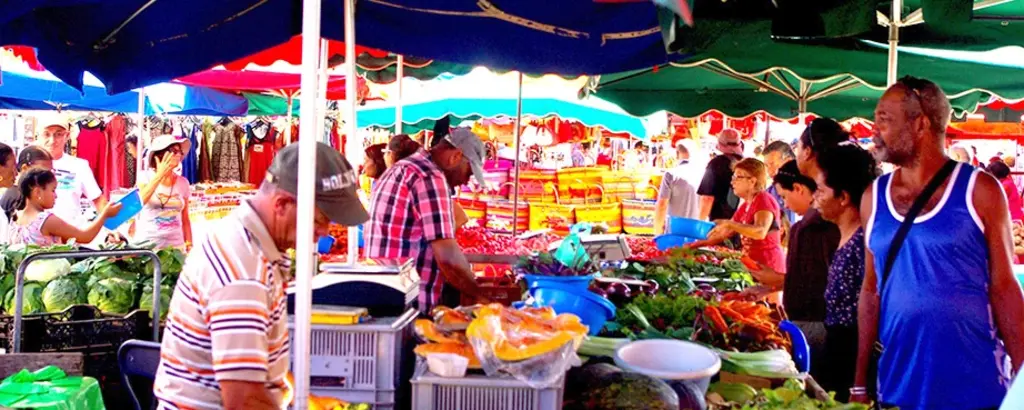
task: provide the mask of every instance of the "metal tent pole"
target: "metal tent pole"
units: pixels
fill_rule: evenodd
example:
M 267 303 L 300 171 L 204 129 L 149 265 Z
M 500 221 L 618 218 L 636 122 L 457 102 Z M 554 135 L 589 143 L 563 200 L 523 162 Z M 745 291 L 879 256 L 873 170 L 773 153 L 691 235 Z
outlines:
M 145 168 L 145 162 L 143 158 L 145 141 L 147 136 L 145 120 L 146 116 L 145 112 L 146 104 L 146 97 L 145 88 L 140 88 L 138 92 L 139 97 L 138 106 L 138 110 L 139 122 L 138 120 L 139 135 L 136 144 L 136 175 L 141 175 Z
M 521 141 L 522 128 L 521 126 L 523 98 L 523 74 L 519 71 L 518 78 L 518 85 L 517 106 L 515 126 L 515 142 L 514 165 L 513 203 L 512 210 L 513 214 L 512 235 L 517 235 L 518 217 L 518 209 L 520 177 Z
M 346 120 L 346 133 L 347 137 L 345 151 L 350 161 L 354 158 L 358 160 L 351 165 L 357 168 L 362 162 L 362 144 L 357 139 L 357 117 L 356 113 L 357 105 L 358 77 L 356 61 L 355 0 L 344 0 L 345 60 L 349 62 L 348 66 L 347 81 L 351 82 L 346 84 L 346 101 L 348 105 L 348 116 Z M 356 263 L 358 251 L 358 228 L 354 226 L 348 228 L 348 263 L 352 265 Z
M 398 55 L 397 58 L 396 78 L 397 84 L 397 103 L 395 109 L 395 134 L 401 134 L 403 129 L 403 125 L 402 121 L 403 117 L 403 89 L 404 67 L 404 55 Z
M 298 182 L 296 237 L 296 271 L 300 272 L 295 281 L 295 338 L 292 347 L 294 353 L 292 366 L 295 381 L 294 408 L 298 410 L 306 410 L 308 405 L 310 374 L 311 313 L 312 291 L 311 282 L 314 269 L 314 235 L 316 148 L 317 139 L 314 134 L 317 128 L 317 121 L 323 122 L 323 118 L 317 116 L 318 80 L 317 76 L 320 54 L 321 28 L 321 2 L 317 0 L 303 0 L 300 128 Z
M 290 92 L 286 94 L 287 100 L 287 107 L 286 111 L 287 121 L 287 125 L 285 131 L 285 138 L 286 144 L 291 144 L 293 137 L 292 132 L 293 102 L 294 92 Z
M 317 124 L 317 140 L 330 145 L 331 143 L 326 132 L 325 118 L 327 114 L 327 92 L 329 72 L 327 64 L 328 52 L 328 45 L 327 40 L 321 40 L 320 47 L 320 59 L 318 67 L 318 82 L 317 115 L 318 119 Z
M 899 27 L 903 24 L 901 15 L 903 2 L 902 0 L 892 0 L 892 7 L 891 16 L 889 24 L 889 37 L 887 77 L 887 87 L 896 83 L 898 72 L 898 57 Z

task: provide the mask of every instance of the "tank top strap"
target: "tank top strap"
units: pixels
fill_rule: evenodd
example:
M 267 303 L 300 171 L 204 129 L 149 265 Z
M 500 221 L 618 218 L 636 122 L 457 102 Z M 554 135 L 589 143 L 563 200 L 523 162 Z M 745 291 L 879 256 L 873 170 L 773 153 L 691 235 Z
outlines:
M 951 178 L 955 178 L 952 181 L 951 191 L 946 205 L 955 208 L 962 208 L 969 205 L 974 206 L 971 202 L 967 200 L 970 193 L 973 189 L 973 182 L 976 177 L 975 172 L 977 168 L 965 163 L 958 164 Z

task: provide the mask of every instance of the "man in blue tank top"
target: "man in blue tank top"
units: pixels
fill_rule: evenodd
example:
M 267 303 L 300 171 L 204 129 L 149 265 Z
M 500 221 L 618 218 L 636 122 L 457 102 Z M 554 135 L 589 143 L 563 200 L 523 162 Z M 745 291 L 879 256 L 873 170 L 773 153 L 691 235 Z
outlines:
M 899 169 L 876 180 L 863 197 L 861 208 L 867 239 L 866 271 L 859 304 L 859 356 L 852 400 L 867 401 L 865 389 L 869 381 L 869 367 L 876 340 L 884 346 L 878 365 L 878 400 L 886 406 L 897 406 L 903 410 L 965 410 L 998 408 L 1006 393 L 1011 370 L 1019 370 L 1024 356 L 1024 295 L 1011 270 L 1012 238 L 1007 202 L 998 182 L 991 176 L 967 164 L 959 164 L 927 202 L 905 238 L 884 286 L 881 280 L 888 251 L 903 218 L 926 185 L 950 159 L 945 154 L 945 131 L 951 115 L 951 105 L 942 90 L 930 81 L 906 77 L 888 89 L 877 105 L 875 142 L 879 159 L 896 165 Z

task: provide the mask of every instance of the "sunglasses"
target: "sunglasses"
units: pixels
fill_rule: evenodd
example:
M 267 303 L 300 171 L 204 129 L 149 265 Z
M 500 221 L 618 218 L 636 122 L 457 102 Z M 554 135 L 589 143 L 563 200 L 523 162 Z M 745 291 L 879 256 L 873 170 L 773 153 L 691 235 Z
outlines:
M 49 136 L 53 137 L 62 138 L 66 137 L 70 134 L 69 133 L 68 131 L 60 131 L 56 132 L 44 132 L 44 136 Z

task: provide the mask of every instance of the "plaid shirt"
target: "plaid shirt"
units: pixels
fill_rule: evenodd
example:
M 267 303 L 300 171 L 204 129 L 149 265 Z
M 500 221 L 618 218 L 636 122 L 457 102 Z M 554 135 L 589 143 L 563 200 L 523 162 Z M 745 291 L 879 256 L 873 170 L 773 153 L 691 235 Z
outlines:
M 392 258 L 406 257 L 415 258 L 420 280 L 419 308 L 424 312 L 428 312 L 440 302 L 445 280 L 441 274 L 430 244 L 434 240 L 455 238 L 453 210 L 447 182 L 442 172 L 432 161 L 426 151 L 422 150 L 397 163 L 385 172 L 375 184 L 371 196 L 370 219 L 365 228 L 365 257 Z

